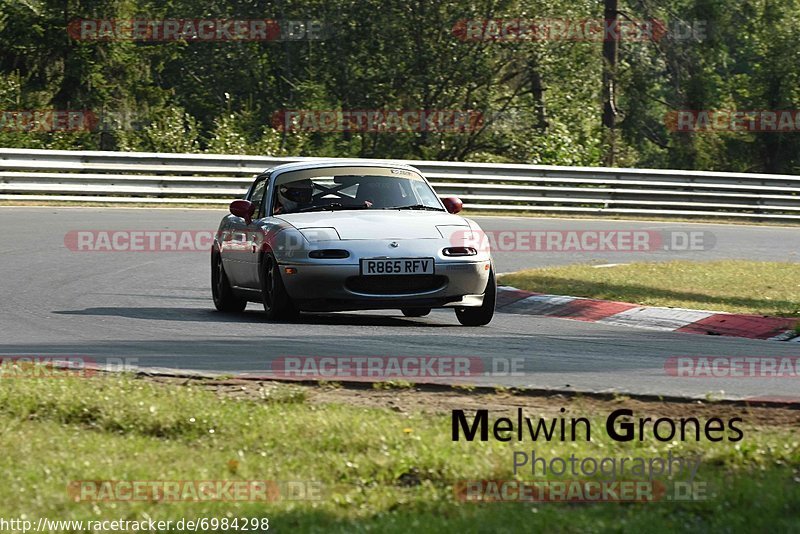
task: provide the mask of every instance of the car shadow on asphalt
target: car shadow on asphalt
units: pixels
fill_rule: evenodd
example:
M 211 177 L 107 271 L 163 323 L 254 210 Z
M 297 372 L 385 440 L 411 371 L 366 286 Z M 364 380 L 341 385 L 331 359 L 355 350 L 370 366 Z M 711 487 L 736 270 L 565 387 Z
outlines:
M 456 324 L 445 324 L 431 321 L 425 318 L 413 318 L 357 313 L 304 313 L 294 319 L 287 321 L 270 321 L 260 310 L 252 310 L 236 313 L 222 313 L 212 309 L 194 308 L 140 307 L 94 307 L 81 310 L 59 310 L 51 312 L 58 315 L 107 316 L 160 321 L 201 322 L 217 323 L 288 324 L 401 327 L 456 327 Z

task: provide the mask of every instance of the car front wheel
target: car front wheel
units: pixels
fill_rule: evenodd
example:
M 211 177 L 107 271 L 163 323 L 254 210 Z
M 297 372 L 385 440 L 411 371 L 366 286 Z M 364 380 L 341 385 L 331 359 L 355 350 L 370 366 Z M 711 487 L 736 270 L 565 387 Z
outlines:
M 484 295 L 483 304 L 479 307 L 472 307 L 456 308 L 455 311 L 458 321 L 465 326 L 483 326 L 491 322 L 495 309 L 497 288 L 493 268 L 489 271 L 489 277 Z
M 285 289 L 280 272 L 280 268 L 275 258 L 271 252 L 266 252 L 263 257 L 261 268 L 261 288 L 263 305 L 268 319 L 273 320 L 281 320 L 292 319 L 298 315 L 298 311 Z
M 216 250 L 212 252 L 211 263 L 211 271 L 212 275 L 211 280 L 213 301 L 217 310 L 223 312 L 241 312 L 246 308 L 247 300 L 236 297 L 233 293 L 228 278 L 224 270 L 220 253 Z

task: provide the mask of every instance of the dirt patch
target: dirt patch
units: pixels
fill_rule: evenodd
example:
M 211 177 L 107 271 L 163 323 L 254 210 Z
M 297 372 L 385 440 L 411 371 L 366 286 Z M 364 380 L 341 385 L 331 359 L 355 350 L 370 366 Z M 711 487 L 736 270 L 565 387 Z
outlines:
M 450 388 L 409 387 L 405 388 L 379 389 L 368 385 L 344 386 L 293 384 L 272 381 L 192 379 L 149 375 L 146 379 L 169 384 L 190 385 L 211 390 L 222 396 L 256 400 L 263 400 L 265 392 L 280 388 L 297 388 L 304 393 L 307 404 L 341 404 L 369 408 L 381 408 L 403 413 L 449 414 L 452 409 L 474 410 L 481 408 L 489 409 L 493 414 L 514 413 L 521 407 L 527 414 L 550 417 L 559 415 L 561 407 L 575 417 L 609 413 L 620 408 L 627 408 L 642 416 L 679 418 L 684 417 L 696 417 L 701 419 L 742 417 L 745 423 L 757 426 L 779 426 L 800 427 L 800 411 L 799 407 L 759 406 L 721 402 L 644 400 L 620 396 L 608 399 L 582 395 L 545 394 L 520 391 L 473 391 Z

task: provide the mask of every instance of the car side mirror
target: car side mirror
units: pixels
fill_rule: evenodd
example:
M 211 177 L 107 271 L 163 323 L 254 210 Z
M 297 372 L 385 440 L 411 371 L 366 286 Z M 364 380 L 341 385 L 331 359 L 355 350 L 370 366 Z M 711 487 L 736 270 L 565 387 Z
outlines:
M 252 217 L 255 211 L 256 206 L 249 201 L 240 199 L 232 202 L 229 207 L 231 214 L 245 219 L 246 223 L 249 224 L 252 222 Z
M 456 214 L 463 210 L 463 204 L 461 200 L 457 197 L 445 197 L 441 199 L 447 211 L 452 214 Z

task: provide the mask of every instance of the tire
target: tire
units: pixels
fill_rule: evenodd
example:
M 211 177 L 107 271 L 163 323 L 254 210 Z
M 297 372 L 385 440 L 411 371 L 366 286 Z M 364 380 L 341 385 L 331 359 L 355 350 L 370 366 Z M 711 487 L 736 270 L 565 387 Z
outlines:
M 273 254 L 268 251 L 263 254 L 260 269 L 260 277 L 262 298 L 262 302 L 268 319 L 273 320 L 284 320 L 296 318 L 300 312 L 294 305 L 286 290 L 281 277 L 279 266 Z
M 426 316 L 431 312 L 431 308 L 402 308 L 401 311 L 405 317 L 422 317 Z
M 247 304 L 247 300 L 236 297 L 233 292 L 223 266 L 220 253 L 214 249 L 211 256 L 211 278 L 212 296 L 214 304 L 217 310 L 221 312 L 242 312 L 245 308 Z
M 497 287 L 492 267 L 490 270 L 489 277 L 485 291 L 483 304 L 479 307 L 473 307 L 455 308 L 456 316 L 459 322 L 465 326 L 484 326 L 491 322 L 495 311 Z

